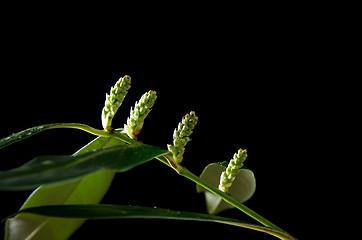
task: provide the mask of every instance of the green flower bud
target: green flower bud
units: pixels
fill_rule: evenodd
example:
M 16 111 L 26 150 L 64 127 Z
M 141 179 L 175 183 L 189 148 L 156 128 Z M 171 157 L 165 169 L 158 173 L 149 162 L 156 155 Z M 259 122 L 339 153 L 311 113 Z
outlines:
M 121 105 L 131 85 L 131 79 L 132 78 L 127 75 L 125 75 L 125 76 L 119 79 L 116 83 L 111 89 L 110 94 L 106 94 L 106 98 L 105 105 L 102 111 L 102 125 L 105 130 L 108 130 L 111 126 L 113 117 L 114 117 L 118 109 Z
M 176 164 L 180 164 L 182 162 L 185 149 L 185 145 L 191 140 L 189 137 L 192 133 L 192 131 L 197 123 L 198 119 L 198 118 L 193 111 L 189 113 L 191 114 L 186 114 L 178 125 L 178 128 L 174 130 L 173 137 L 173 145 L 167 145 L 169 151 L 173 154 L 173 158 Z
M 136 102 L 134 109 L 132 107 L 131 109 L 129 118 L 127 120 L 127 124 L 124 125 L 124 132 L 131 138 L 136 140 L 137 136 L 140 132 L 143 126 L 144 122 L 145 119 L 152 109 L 153 106 L 157 97 L 156 92 L 154 91 L 150 91 L 146 93 L 145 93 L 138 102 Z
M 221 173 L 220 179 L 219 190 L 223 191 L 223 192 L 227 193 L 228 189 L 232 184 L 232 183 L 242 167 L 244 166 L 243 162 L 246 160 L 247 156 L 247 151 L 242 149 L 239 149 L 238 153 L 235 153 L 233 159 L 229 162 L 228 166 L 225 171 Z

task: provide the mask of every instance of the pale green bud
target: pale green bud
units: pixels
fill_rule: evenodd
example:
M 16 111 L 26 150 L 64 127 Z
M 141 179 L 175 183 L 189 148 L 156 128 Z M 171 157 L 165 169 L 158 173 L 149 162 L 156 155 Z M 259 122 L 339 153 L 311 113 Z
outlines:
M 105 130 L 108 130 L 111 126 L 113 117 L 114 117 L 118 109 L 121 105 L 131 85 L 131 79 L 132 78 L 127 75 L 125 75 L 125 76 L 119 79 L 116 83 L 111 89 L 110 94 L 106 94 L 106 98 L 105 105 L 102 111 L 102 125 Z
M 156 92 L 154 91 L 150 91 L 142 95 L 141 99 L 135 104 L 134 108 L 131 108 L 130 115 L 128 119 L 127 120 L 127 124 L 124 125 L 124 132 L 131 138 L 136 140 L 137 136 L 140 132 L 143 126 L 144 122 L 145 119 L 152 109 L 153 106 L 157 97 Z
M 178 128 L 174 130 L 173 137 L 173 146 L 171 145 L 166 145 L 168 146 L 168 150 L 173 154 L 173 158 L 176 164 L 180 164 L 182 162 L 185 149 L 185 145 L 191 140 L 189 137 L 192 133 L 192 131 L 197 123 L 198 119 L 198 118 L 193 111 L 189 113 L 191 114 L 186 114 L 178 125 Z
M 225 171 L 221 173 L 220 179 L 219 190 L 224 191 L 222 192 L 227 192 L 229 187 L 233 184 L 232 183 L 242 167 L 244 166 L 243 162 L 246 160 L 247 156 L 247 151 L 242 149 L 239 149 L 238 153 L 235 153 L 233 159 L 229 162 L 228 166 Z

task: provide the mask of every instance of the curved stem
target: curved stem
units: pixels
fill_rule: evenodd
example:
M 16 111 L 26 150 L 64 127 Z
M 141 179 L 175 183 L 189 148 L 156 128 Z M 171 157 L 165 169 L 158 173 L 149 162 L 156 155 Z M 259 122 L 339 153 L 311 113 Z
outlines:
M 17 133 L 15 133 L 7 137 L 0 139 L 0 149 L 10 145 L 14 143 L 28 138 L 43 131 L 51 129 L 68 128 L 77 129 L 82 130 L 94 135 L 104 137 L 113 137 L 113 134 L 110 132 L 96 129 L 84 124 L 76 123 L 54 123 L 52 124 L 47 124 L 34 127 L 27 129 Z
M 130 138 L 125 134 L 123 134 L 119 132 L 121 130 L 115 130 L 111 135 L 111 136 L 119 139 L 129 144 L 140 144 L 140 142 L 136 140 L 134 140 Z
M 212 186 L 188 170 L 187 168 L 178 166 L 180 168 L 175 169 L 180 175 L 189 179 L 204 188 L 218 196 L 224 200 L 246 214 L 259 222 L 265 226 L 280 232 L 280 236 L 274 235 L 283 239 L 295 240 L 297 239 L 287 233 L 282 229 L 268 220 L 249 208 L 243 204 L 239 202 L 229 195 Z M 169 163 L 166 156 L 158 157 L 157 159 L 172 168 L 173 168 Z
M 218 196 L 228 203 L 232 205 L 251 217 L 265 226 L 269 228 L 280 232 L 280 236 L 276 236 L 282 239 L 296 240 L 297 239 L 287 233 L 282 229 L 243 204 L 239 202 L 229 195 L 223 192 L 209 184 L 191 172 L 186 168 L 174 163 L 167 155 L 163 155 L 165 156 L 155 158 L 163 163 L 172 168 L 180 175 L 189 179 L 204 188 Z M 122 134 L 117 132 L 112 133 L 112 135 L 117 138 L 130 144 L 139 144 L 139 141 L 133 140 Z
M 288 235 L 291 237 L 286 239 L 295 239 L 280 228 L 271 222 L 247 207 L 236 200 L 230 196 L 216 188 L 212 186 L 195 175 L 185 168 L 180 165 L 176 163 L 172 160 L 172 156 L 166 154 L 161 157 L 156 158 L 179 173 L 178 174 L 187 178 L 223 199 L 225 201 L 237 208 L 249 216 L 253 218 L 267 227 L 274 230 Z M 123 129 L 109 130 L 110 131 L 100 130 L 96 129 L 84 124 L 76 123 L 55 123 L 51 124 L 43 125 L 31 128 L 2 139 L 0 139 L 0 148 L 5 147 L 13 143 L 27 138 L 33 135 L 48 129 L 65 128 L 70 128 L 82 130 L 94 135 L 102 137 L 113 137 L 125 142 L 129 144 L 143 144 L 139 141 L 130 138 L 125 134 L 121 133 Z
M 49 128 L 49 129 L 62 128 L 69 128 L 82 130 L 94 135 L 104 137 L 111 137 L 112 135 L 112 133 L 107 131 L 101 130 L 96 129 L 87 125 L 78 123 L 62 123 L 58 124 L 54 124 L 54 126 Z
M 213 193 L 221 198 L 225 201 L 237 208 L 246 214 L 259 222 L 265 226 L 276 230 L 283 231 L 283 230 L 271 222 L 252 210 L 243 204 L 239 202 L 229 195 L 212 186 L 201 179 L 185 168 L 183 168 L 180 173 L 180 175 L 185 177 L 193 181 L 204 188 Z
M 78 123 L 62 123 L 58 124 L 54 124 L 54 126 L 49 127 L 49 129 L 62 128 L 69 128 L 82 130 L 94 135 L 102 137 L 114 137 L 119 139 L 129 144 L 139 144 L 139 142 L 135 140 L 131 139 L 125 134 L 120 133 L 121 129 L 114 130 L 112 131 L 108 131 L 96 129 L 87 125 Z
M 227 202 L 240 210 L 249 216 L 266 226 L 276 230 L 283 231 L 283 230 L 271 222 L 252 210 L 243 204 L 239 202 L 229 195 L 223 192 L 204 181 L 184 167 L 176 169 L 175 169 L 179 174 L 180 175 L 189 179 L 204 188 L 218 196 Z M 157 159 L 169 166 L 171 167 L 167 161 L 166 162 L 163 156 L 163 158 L 159 157 Z

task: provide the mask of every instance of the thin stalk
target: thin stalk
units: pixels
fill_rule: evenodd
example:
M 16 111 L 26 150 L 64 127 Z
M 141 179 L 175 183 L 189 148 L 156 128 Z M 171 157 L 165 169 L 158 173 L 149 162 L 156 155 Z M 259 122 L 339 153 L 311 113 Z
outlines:
M 62 123 L 60 124 L 54 125 L 54 127 L 50 127 L 49 129 L 62 128 L 69 128 L 82 130 L 94 135 L 102 137 L 114 137 L 119 139 L 129 144 L 139 144 L 139 141 L 138 141 L 131 139 L 125 134 L 120 133 L 119 131 L 124 130 L 122 129 L 113 130 L 111 131 L 99 130 L 84 124 L 74 123 Z
M 76 123 L 63 123 L 59 124 L 53 125 L 55 126 L 48 129 L 63 128 L 69 128 L 82 130 L 94 135 L 104 137 L 111 137 L 112 135 L 112 133 L 107 131 L 101 130 L 96 129 L 84 124 Z
M 249 208 L 243 204 L 239 202 L 229 195 L 212 186 L 191 172 L 186 168 L 174 163 L 170 160 L 168 160 L 168 157 L 164 155 L 164 156 L 155 158 L 163 163 L 172 168 L 180 175 L 189 179 L 202 187 L 218 196 L 228 203 L 232 205 L 249 216 L 251 217 L 265 226 L 269 228 L 280 232 L 284 237 L 280 239 L 286 239 L 295 240 L 297 239 L 287 233 L 282 229 L 268 220 Z M 130 144 L 139 144 L 139 141 L 133 140 L 129 138 L 123 134 L 116 132 L 112 133 L 112 135 L 117 138 Z M 280 237 L 277 233 L 277 235 L 272 234 L 272 235 Z M 284 236 L 286 235 L 289 237 Z
M 30 128 L 17 133 L 15 133 L 7 137 L 0 139 L 0 149 L 10 145 L 16 142 L 23 140 L 41 132 L 47 130 L 51 129 L 68 128 L 77 129 L 82 130 L 94 135 L 104 137 L 114 137 L 114 136 L 111 131 L 98 130 L 87 125 L 78 123 L 52 123 L 54 124 L 50 124 L 42 125 Z
M 140 142 L 136 140 L 134 140 L 130 138 L 125 134 L 120 133 L 119 130 L 117 130 L 113 132 L 111 136 L 119 139 L 129 144 L 140 144 Z
M 239 202 L 229 195 L 221 191 L 207 183 L 195 175 L 187 169 L 186 168 L 182 168 L 181 172 L 179 174 L 189 179 L 211 192 L 223 199 L 225 201 L 237 208 L 246 214 L 259 222 L 265 226 L 276 230 L 283 231 L 283 230 L 271 222 L 260 215 L 243 204 Z
M 191 180 L 202 187 L 213 193 L 221 198 L 225 201 L 237 208 L 246 214 L 259 222 L 265 226 L 279 231 L 283 231 L 283 230 L 271 222 L 252 210 L 243 204 L 239 202 L 229 195 L 212 186 L 191 172 L 186 168 L 185 167 L 181 167 L 177 169 L 175 169 L 179 174 L 180 175 L 187 178 Z M 164 163 L 170 167 L 171 167 L 169 163 L 168 162 L 166 157 L 158 157 L 157 159 Z

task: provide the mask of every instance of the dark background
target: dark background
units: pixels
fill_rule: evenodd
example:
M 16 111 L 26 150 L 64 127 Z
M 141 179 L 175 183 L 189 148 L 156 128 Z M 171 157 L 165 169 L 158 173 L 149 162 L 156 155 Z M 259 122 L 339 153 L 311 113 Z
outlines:
M 7 36 L 2 48 L 0 100 L 1 123 L 0 136 L 4 137 L 30 127 L 53 122 L 79 122 L 101 129 L 101 111 L 104 105 L 105 95 L 119 78 L 126 74 L 132 76 L 132 86 L 123 104 L 113 122 L 114 127 L 122 127 L 129 114 L 129 110 L 145 91 L 157 90 L 158 99 L 139 136 L 143 142 L 165 148 L 167 144 L 172 142 L 172 133 L 183 116 L 193 109 L 199 117 L 199 122 L 186 149 L 183 165 L 198 175 L 208 163 L 219 161 L 228 161 L 239 148 L 247 148 L 249 156 L 245 165 L 254 171 L 257 182 L 256 194 L 245 204 L 300 239 L 307 238 L 315 229 L 305 230 L 304 220 L 308 218 L 312 226 L 319 223 L 319 213 L 315 212 L 311 219 L 312 208 L 323 205 L 316 194 L 324 195 L 326 180 L 315 180 L 317 175 L 312 168 L 322 160 L 327 151 L 322 142 L 329 137 L 330 127 L 324 125 L 333 110 L 341 108 L 336 104 L 335 84 L 324 77 L 324 73 L 337 71 L 323 61 L 333 55 L 328 49 L 328 42 L 322 37 L 323 29 L 305 29 L 304 23 L 297 22 L 281 25 L 265 21 L 256 27 L 245 30 L 245 25 L 198 25 L 191 29 L 184 28 L 182 22 L 173 27 L 156 30 L 152 24 L 141 30 L 129 31 L 120 26 L 109 30 L 100 27 L 101 32 L 94 32 L 91 27 L 78 26 L 73 29 L 62 28 L 62 23 L 54 23 L 51 27 L 23 22 L 6 30 Z M 152 161 L 128 172 L 117 175 L 102 203 L 146 206 L 206 213 L 203 196 L 196 193 L 194 184 L 157 161 Z M 263 233 L 215 224 L 159 220 L 113 220 L 89 221 L 76 232 L 72 239 L 78 239 L 85 236 L 110 238 L 122 234 L 137 237 L 157 236 L 163 239 L 170 238 L 164 231 L 186 236 L 213 237 L 217 233 L 230 234 L 251 239 L 275 239 Z M 1 171 L 18 166 L 38 155 L 57 154 L 72 154 L 95 137 L 78 130 L 61 129 L 44 132 L 34 137 L 1 150 Z M 20 207 L 30 193 L 26 192 L 1 192 L 1 218 L 13 213 Z M 243 214 L 235 210 L 230 210 L 220 215 L 254 222 Z

